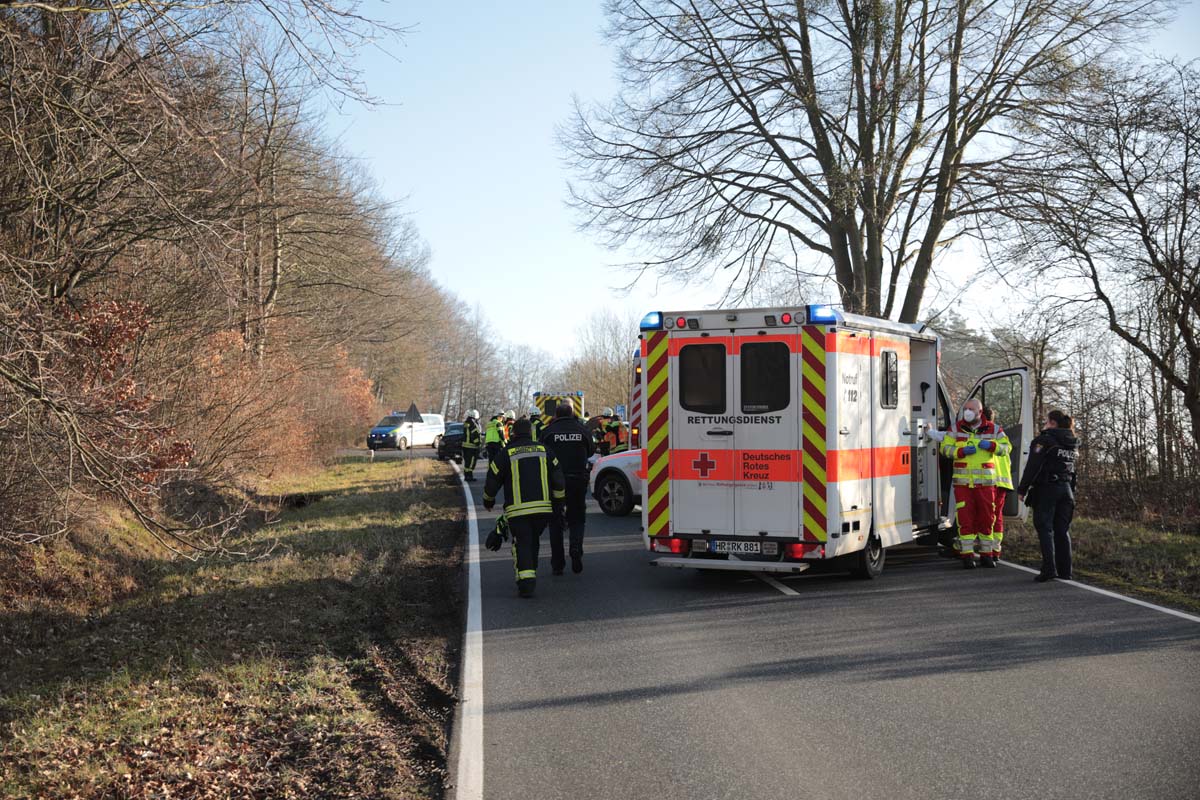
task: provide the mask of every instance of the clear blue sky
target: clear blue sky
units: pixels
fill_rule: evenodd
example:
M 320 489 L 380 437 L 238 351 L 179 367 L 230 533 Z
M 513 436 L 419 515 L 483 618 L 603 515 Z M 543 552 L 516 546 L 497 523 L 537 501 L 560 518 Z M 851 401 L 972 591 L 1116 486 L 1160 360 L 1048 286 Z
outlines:
M 394 50 L 395 59 L 370 51 L 361 60 L 368 89 L 388 105 L 373 108 L 349 107 L 329 119 L 329 128 L 350 154 L 361 157 L 389 199 L 399 200 L 433 250 L 432 270 L 438 281 L 471 304 L 481 302 L 496 331 L 506 339 L 562 353 L 563 334 L 573 332 L 590 311 L 608 305 L 619 309 L 694 308 L 716 302 L 721 292 L 710 287 L 678 287 L 644 279 L 628 297 L 616 290 L 632 277 L 611 265 L 622 260 L 576 229 L 576 219 L 564 203 L 569 175 L 555 141 L 555 128 L 569 118 L 572 95 L 603 102 L 614 94 L 612 51 L 600 35 L 604 23 L 601 0 L 524 0 L 517 2 L 386 3 L 367 0 L 363 13 L 413 29 Z M 1154 48 L 1165 55 L 1200 56 L 1200 0 L 1191 0 L 1174 26 L 1155 39 Z M 546 298 L 531 309 L 525 298 Z

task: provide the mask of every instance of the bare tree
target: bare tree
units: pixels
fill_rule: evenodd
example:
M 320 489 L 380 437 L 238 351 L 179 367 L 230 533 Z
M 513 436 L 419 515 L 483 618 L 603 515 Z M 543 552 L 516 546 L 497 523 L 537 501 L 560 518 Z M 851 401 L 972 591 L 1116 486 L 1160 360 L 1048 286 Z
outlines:
M 618 46 L 622 92 L 608 108 L 580 109 L 563 140 L 583 181 L 571 191 L 588 227 L 606 234 L 611 245 L 644 242 L 657 256 L 638 265 L 680 278 L 706 280 L 718 274 L 732 295 L 744 294 L 770 269 L 780 264 L 811 277 L 832 277 L 847 310 L 916 321 L 937 253 L 972 227 L 974 215 L 991 210 L 992 198 L 962 193 L 961 187 L 994 169 L 1015 151 L 1009 133 L 1113 45 L 1127 40 L 1158 19 L 1167 4 L 1150 0 L 754 0 L 609 0 L 610 36 Z
M 572 356 L 562 368 L 562 377 L 566 390 L 584 390 L 588 411 L 595 414 L 603 407 L 629 403 L 632 387 L 632 358 L 637 342 L 639 318 L 636 314 L 620 314 L 610 311 L 600 311 L 591 315 L 578 331 Z
M 1034 127 L 1031 138 L 1043 148 L 1043 156 L 1007 174 L 996 190 L 1006 198 L 1005 209 L 1025 239 L 1015 253 L 1037 273 L 1061 280 L 1063 292 L 1093 303 L 1101 312 L 1110 330 L 1145 359 L 1161 381 L 1157 405 L 1169 408 L 1175 393 L 1189 416 L 1192 442 L 1200 446 L 1200 205 L 1200 75 L 1195 66 L 1155 65 L 1126 75 L 1096 70 L 1090 82 Z

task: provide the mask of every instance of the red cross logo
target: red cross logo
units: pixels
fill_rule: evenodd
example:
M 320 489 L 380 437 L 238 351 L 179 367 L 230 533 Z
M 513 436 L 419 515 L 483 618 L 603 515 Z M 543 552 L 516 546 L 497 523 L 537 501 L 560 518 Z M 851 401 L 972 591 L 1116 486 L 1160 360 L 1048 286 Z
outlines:
M 708 452 L 701 452 L 697 460 L 692 462 L 692 467 L 698 471 L 702 479 L 706 479 L 709 473 L 717 466 L 716 462 L 711 460 Z

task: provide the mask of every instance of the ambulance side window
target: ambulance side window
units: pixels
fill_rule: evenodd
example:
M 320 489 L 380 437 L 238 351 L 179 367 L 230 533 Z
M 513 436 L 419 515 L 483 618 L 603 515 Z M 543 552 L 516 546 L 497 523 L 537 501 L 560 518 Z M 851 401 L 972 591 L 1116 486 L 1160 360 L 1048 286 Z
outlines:
M 893 409 L 898 407 L 898 357 L 896 352 L 891 350 L 883 350 L 881 354 L 882 362 L 881 367 L 882 387 L 880 398 L 882 408 Z
M 726 410 L 726 347 L 722 344 L 698 344 L 682 346 L 679 357 L 680 387 L 680 403 L 685 410 L 712 415 L 724 414 Z
M 780 342 L 745 343 L 741 349 L 741 412 L 747 414 L 762 414 L 781 410 L 788 407 L 790 400 L 790 371 L 791 353 L 787 344 Z

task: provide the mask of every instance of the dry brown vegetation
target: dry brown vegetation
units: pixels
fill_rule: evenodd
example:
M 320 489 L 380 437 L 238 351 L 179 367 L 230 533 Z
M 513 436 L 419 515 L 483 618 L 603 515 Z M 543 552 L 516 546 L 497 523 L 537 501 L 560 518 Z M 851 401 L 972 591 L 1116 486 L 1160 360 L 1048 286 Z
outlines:
M 42 571 L 58 576 L 56 591 L 46 579 L 26 591 L 8 586 L 0 602 L 0 795 L 7 797 L 439 797 L 441 793 L 460 621 L 458 593 L 463 513 L 458 487 L 447 468 L 427 458 L 344 465 L 285 487 L 319 501 L 287 512 L 278 524 L 260 529 L 244 547 L 276 543 L 268 557 L 255 561 L 194 563 L 171 558 L 134 525 L 115 537 L 60 539 L 43 556 Z
M 1157 529 L 1141 524 L 1094 518 L 1077 518 L 1072 526 L 1074 578 L 1081 581 L 1195 613 L 1200 611 L 1200 536 Z M 1005 558 L 1036 568 L 1040 567 L 1040 552 L 1036 534 L 1029 523 L 1009 522 L 1004 539 Z

